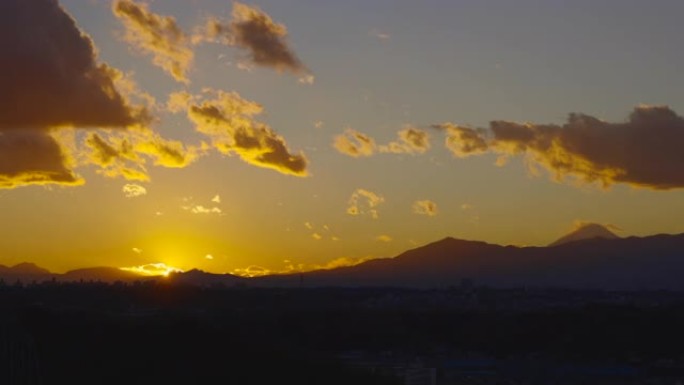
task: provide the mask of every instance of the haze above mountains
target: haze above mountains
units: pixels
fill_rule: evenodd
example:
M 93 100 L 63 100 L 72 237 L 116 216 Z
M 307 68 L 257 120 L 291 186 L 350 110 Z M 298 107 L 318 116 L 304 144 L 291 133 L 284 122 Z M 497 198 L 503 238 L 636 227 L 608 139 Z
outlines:
M 514 287 L 549 287 L 579 289 L 633 290 L 684 290 L 684 234 L 620 238 L 605 226 L 596 224 L 585 224 L 546 247 L 528 247 L 506 246 L 449 238 L 407 251 L 393 258 L 375 259 L 353 266 L 297 273 L 248 278 L 225 274 L 212 274 L 197 270 L 172 274 L 164 279 L 172 283 L 204 286 L 295 287 L 345 286 L 354 287 L 405 287 L 432 288 L 457 286 L 464 282 L 501 288 Z M 9 283 L 19 280 L 26 282 L 51 280 L 62 281 L 102 281 L 106 282 L 157 279 L 162 277 L 144 277 L 131 272 L 109 267 L 80 269 L 61 274 L 54 274 L 33 264 L 24 263 L 13 267 L 0 266 L 0 278 Z

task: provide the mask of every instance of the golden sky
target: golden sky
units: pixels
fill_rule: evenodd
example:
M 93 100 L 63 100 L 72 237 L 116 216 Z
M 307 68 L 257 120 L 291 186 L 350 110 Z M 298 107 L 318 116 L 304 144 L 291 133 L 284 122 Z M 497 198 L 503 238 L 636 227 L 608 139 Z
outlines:
M 676 17 L 684 6 L 663 0 L 647 4 L 628 0 L 615 7 L 587 1 L 565 2 L 451 1 L 267 1 L 248 3 L 207 0 L 113 0 L 5 0 L 0 3 L 0 192 L 0 265 L 31 261 L 57 272 L 86 266 L 135 266 L 158 264 L 248 275 L 338 266 L 397 253 L 446 236 L 515 245 L 545 245 L 584 222 L 607 224 L 624 236 L 684 232 L 684 126 L 681 69 L 684 57 L 677 48 L 683 27 Z

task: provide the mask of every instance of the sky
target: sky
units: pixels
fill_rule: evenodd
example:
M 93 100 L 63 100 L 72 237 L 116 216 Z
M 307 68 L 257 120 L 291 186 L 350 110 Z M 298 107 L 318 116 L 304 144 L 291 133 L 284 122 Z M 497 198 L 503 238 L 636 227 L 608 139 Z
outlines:
M 678 48 L 684 27 L 679 20 L 684 4 L 678 1 L 463 1 L 459 0 L 285 1 L 232 2 L 225 0 L 4 0 L 0 5 L 0 168 L 0 265 L 31 261 L 56 272 L 88 266 L 163 266 L 250 275 L 339 266 L 395 254 L 448 236 L 511 245 L 546 245 L 585 222 L 601 223 L 623 236 L 684 232 L 684 82 L 679 71 L 684 65 L 684 53 Z

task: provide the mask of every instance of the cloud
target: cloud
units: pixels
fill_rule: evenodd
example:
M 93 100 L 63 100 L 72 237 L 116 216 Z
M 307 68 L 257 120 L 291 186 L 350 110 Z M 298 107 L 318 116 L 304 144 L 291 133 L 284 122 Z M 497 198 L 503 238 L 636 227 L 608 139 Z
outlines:
M 143 251 L 142 249 L 135 247 L 134 248 L 133 246 L 132 251 L 137 254 L 141 254 Z
M 207 89 L 203 95 L 197 96 L 184 95 L 174 97 L 175 102 L 185 100 L 188 119 L 195 124 L 195 130 L 211 138 L 211 146 L 220 152 L 227 155 L 237 154 L 243 161 L 253 165 L 274 170 L 284 174 L 302 177 L 307 176 L 308 160 L 302 152 L 295 154 L 289 150 L 284 138 L 273 131 L 269 125 L 255 120 L 254 116 L 262 113 L 262 107 L 256 103 L 241 98 L 238 94 L 221 91 L 215 91 Z
M 348 206 L 346 211 L 348 214 L 353 216 L 366 214 L 370 215 L 373 219 L 377 219 L 379 216 L 377 209 L 378 206 L 384 202 L 384 197 L 381 196 L 373 192 L 363 189 L 357 189 L 352 194 L 348 202 Z
M 103 63 L 97 63 L 95 47 L 89 37 L 79 30 L 74 21 L 55 0 L 2 0 L 0 4 L 0 45 L 2 52 L 0 63 L 1 84 L 0 101 L 0 130 L 43 129 L 68 126 L 73 127 L 124 127 L 145 121 L 149 118 L 145 108 L 131 105 L 115 84 L 124 76 L 119 71 Z
M 436 203 L 430 200 L 420 200 L 414 202 L 412 206 L 414 213 L 421 215 L 436 216 L 438 212 Z
M 187 75 L 192 63 L 194 54 L 190 46 L 190 39 L 178 25 L 174 17 L 157 15 L 149 10 L 146 4 L 139 4 L 131 0 L 115 0 L 112 6 L 113 14 L 123 22 L 125 29 L 124 40 L 145 54 L 153 55 L 153 64 L 161 68 L 176 80 L 183 83 L 190 83 Z
M 123 186 L 122 191 L 124 194 L 125 198 L 130 198 L 139 197 L 147 194 L 147 192 L 146 188 L 140 185 L 134 184 L 127 184 Z
M 249 6 L 238 2 L 233 2 L 232 19 L 228 22 L 224 22 L 215 18 L 210 18 L 204 29 L 194 40 L 198 41 L 205 40 L 218 41 L 224 44 L 237 47 L 247 51 L 247 59 L 250 64 L 271 68 L 279 72 L 287 71 L 301 76 L 305 83 L 313 82 L 313 77 L 287 43 L 287 30 L 285 26 L 274 22 L 269 15 L 258 8 Z
M 194 146 L 187 146 L 179 141 L 164 139 L 158 133 L 146 128 L 140 128 L 130 129 L 124 132 L 112 130 L 100 130 L 96 132 L 90 132 L 83 141 L 84 149 L 80 151 L 84 158 L 83 163 L 95 165 L 99 167 L 98 173 L 102 174 L 108 177 L 122 177 L 128 180 L 135 180 L 148 181 L 149 177 L 146 166 L 151 161 L 153 165 L 168 168 L 184 168 L 199 158 L 202 154 L 202 149 Z
M 244 277 L 257 277 L 264 276 L 276 273 L 278 273 L 257 265 L 251 265 L 245 268 L 237 268 L 231 271 L 231 274 Z
M 182 206 L 183 209 L 190 212 L 194 214 L 222 214 L 222 210 L 218 207 L 214 206 L 215 207 L 206 207 L 202 205 L 193 205 L 189 206 Z
M 378 39 L 378 40 L 385 41 L 389 40 L 391 37 L 391 35 L 387 33 L 381 31 L 377 29 L 374 29 L 369 32 L 369 35 Z
M 57 141 L 50 133 L 40 130 L 26 130 L 0 132 L 0 188 L 12 188 L 34 184 L 40 185 L 55 184 L 71 186 L 84 184 L 84 180 L 72 170 L 73 161 L 64 146 Z
M 376 241 L 388 243 L 392 241 L 393 240 L 391 236 L 383 234 L 384 235 L 380 235 L 375 238 L 376 240 Z
M 353 157 L 367 157 L 372 155 L 375 153 L 376 147 L 375 140 L 367 135 L 366 135 L 348 127 L 343 134 L 337 135 L 334 139 L 333 146 L 341 153 Z
M 220 195 L 217 194 L 210 200 L 214 203 L 221 203 L 221 199 Z
M 481 154 L 487 152 L 489 149 L 489 145 L 484 137 L 485 131 L 481 129 L 476 129 L 455 125 L 451 123 L 444 123 L 444 124 L 433 126 L 445 130 L 447 134 L 445 141 L 446 147 L 451 151 L 454 156 L 461 158 L 467 157 L 471 155 Z
M 373 155 L 377 152 L 383 153 L 406 154 L 421 154 L 426 152 L 430 147 L 429 137 L 428 133 L 423 130 L 411 127 L 401 130 L 397 133 L 398 139 L 383 145 L 376 145 L 375 139 L 365 134 L 350 128 L 346 129 L 344 133 L 336 136 L 333 143 L 334 148 L 342 154 L 357 158 L 360 157 L 369 157 Z
M 183 272 L 183 270 L 167 265 L 163 263 L 151 263 L 145 265 L 129 267 L 123 267 L 119 269 L 122 270 L 132 272 L 140 275 L 147 276 L 168 276 L 172 273 L 178 273 Z
M 411 127 L 410 127 L 398 132 L 399 139 L 388 144 L 379 147 L 380 152 L 400 154 L 404 153 L 407 154 L 421 154 L 426 152 L 430 147 L 429 136 L 427 132 L 423 130 Z
M 570 114 L 564 125 L 547 124 L 519 123 L 504 121 L 492 121 L 487 130 L 478 130 L 467 135 L 465 140 L 461 137 L 455 140 L 463 155 L 482 153 L 487 150 L 507 156 L 524 155 L 530 167 L 540 166 L 546 169 L 559 181 L 571 177 L 583 183 L 599 183 L 605 186 L 620 183 L 659 190 L 684 188 L 684 152 L 681 147 L 684 142 L 684 119 L 666 106 L 638 106 L 632 111 L 627 121 L 614 123 L 604 121 L 588 115 L 576 113 Z M 466 143 L 479 143 L 475 148 Z
M 357 258 L 351 257 L 340 257 L 323 264 L 295 263 L 289 260 L 284 260 L 285 266 L 284 268 L 272 270 L 264 267 L 253 265 L 249 266 L 246 268 L 238 268 L 231 271 L 231 274 L 246 277 L 255 277 L 268 275 L 301 273 L 319 270 L 326 270 L 357 265 L 375 258 L 371 256 Z

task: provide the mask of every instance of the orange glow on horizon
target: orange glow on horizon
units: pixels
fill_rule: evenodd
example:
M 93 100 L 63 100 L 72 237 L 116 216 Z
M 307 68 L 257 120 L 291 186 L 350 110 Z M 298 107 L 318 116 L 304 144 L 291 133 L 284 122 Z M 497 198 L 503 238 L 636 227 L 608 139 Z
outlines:
M 144 265 L 129 267 L 121 267 L 120 270 L 132 272 L 144 276 L 161 276 L 168 277 L 172 273 L 179 273 L 184 271 L 175 267 L 169 266 L 164 263 L 152 263 Z

